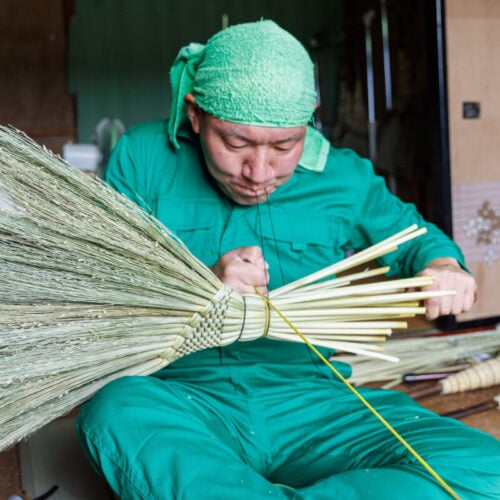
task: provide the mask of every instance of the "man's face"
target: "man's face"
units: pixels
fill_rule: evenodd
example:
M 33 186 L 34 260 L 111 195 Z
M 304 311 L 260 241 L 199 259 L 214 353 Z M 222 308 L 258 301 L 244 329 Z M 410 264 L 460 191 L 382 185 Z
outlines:
M 264 201 L 281 185 L 288 181 L 293 174 L 303 149 L 306 130 L 306 126 L 291 128 L 277 128 L 243 125 L 220 120 L 204 112 L 193 103 L 191 105 L 186 101 L 189 116 L 194 132 L 199 134 L 205 160 L 208 170 L 225 194 L 237 203 L 243 205 L 252 205 Z

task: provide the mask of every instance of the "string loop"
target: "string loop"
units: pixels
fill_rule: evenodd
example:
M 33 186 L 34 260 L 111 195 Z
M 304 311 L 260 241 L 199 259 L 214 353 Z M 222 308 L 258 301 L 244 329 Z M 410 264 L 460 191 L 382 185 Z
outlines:
M 243 316 L 241 328 L 238 336 L 235 341 L 236 342 L 240 340 L 242 336 L 244 329 L 246 320 L 247 310 L 247 304 L 245 296 L 244 295 L 242 296 L 243 302 Z
M 270 325 L 270 309 L 269 302 L 268 298 L 260 294 L 262 296 L 265 307 L 265 315 L 266 313 L 264 328 L 263 332 L 262 337 L 266 337 L 268 333 Z

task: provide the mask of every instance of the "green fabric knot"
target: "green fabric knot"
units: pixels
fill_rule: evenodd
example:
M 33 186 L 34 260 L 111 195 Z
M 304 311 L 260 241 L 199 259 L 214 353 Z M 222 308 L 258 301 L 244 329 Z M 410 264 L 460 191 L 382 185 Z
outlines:
M 172 100 L 171 111 L 168 126 L 168 134 L 171 141 L 178 148 L 177 134 L 180 124 L 185 115 L 184 108 L 184 96 L 188 93 L 193 93 L 193 84 L 199 62 L 204 52 L 205 46 L 198 43 L 190 43 L 188 46 L 181 48 L 170 70 L 170 79 L 172 90 Z

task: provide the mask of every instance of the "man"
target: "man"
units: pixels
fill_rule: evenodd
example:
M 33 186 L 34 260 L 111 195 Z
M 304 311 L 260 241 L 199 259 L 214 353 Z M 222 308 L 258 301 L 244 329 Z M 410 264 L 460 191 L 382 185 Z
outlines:
M 347 250 L 364 248 L 414 223 L 427 226 L 429 233 L 382 259 L 397 275 L 432 274 L 436 279 L 433 287 L 458 290 L 456 296 L 430 300 L 427 305 L 428 318 L 469 310 L 474 300 L 475 282 L 466 270 L 461 252 L 438 228 L 425 222 L 413 207 L 392 196 L 367 161 L 346 150 L 336 150 L 309 125 L 315 106 L 313 67 L 307 52 L 295 39 L 272 22 L 262 21 L 230 27 L 211 38 L 206 46 L 192 44 L 181 51 L 171 70 L 173 101 L 170 119 L 140 125 L 127 132 L 116 147 L 107 170 L 107 181 L 163 221 L 223 281 L 242 293 L 265 292 L 342 259 Z M 102 473 L 122 499 L 139 499 L 384 498 L 450 498 L 448 493 L 309 351 L 307 346 L 262 340 L 194 353 L 150 377 L 125 377 L 106 386 L 79 414 L 78 429 L 84 451 L 95 468 Z M 495 438 L 425 410 L 400 393 L 380 390 L 363 390 L 365 396 L 462 498 L 498 498 L 500 444 Z M 342 375 L 349 376 L 349 366 L 337 363 Z

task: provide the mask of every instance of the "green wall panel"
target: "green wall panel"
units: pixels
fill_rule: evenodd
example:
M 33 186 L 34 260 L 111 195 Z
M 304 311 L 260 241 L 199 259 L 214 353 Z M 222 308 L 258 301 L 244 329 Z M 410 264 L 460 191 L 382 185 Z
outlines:
M 99 120 L 106 117 L 120 119 L 127 127 L 140 121 L 168 116 L 169 109 L 169 93 L 168 70 L 181 46 L 193 41 L 203 43 L 222 26 L 222 14 L 228 14 L 230 24 L 257 20 L 261 18 L 273 19 L 296 36 L 308 47 L 313 36 L 319 32 L 330 34 L 340 32 L 343 0 L 260 0 L 241 2 L 226 0 L 142 0 L 75 0 L 75 14 L 70 24 L 69 61 L 69 89 L 76 97 L 78 142 L 91 142 L 93 132 Z M 323 69 L 322 87 L 322 103 L 329 108 L 328 113 L 333 114 L 337 88 L 338 48 L 327 47 L 317 53 Z

